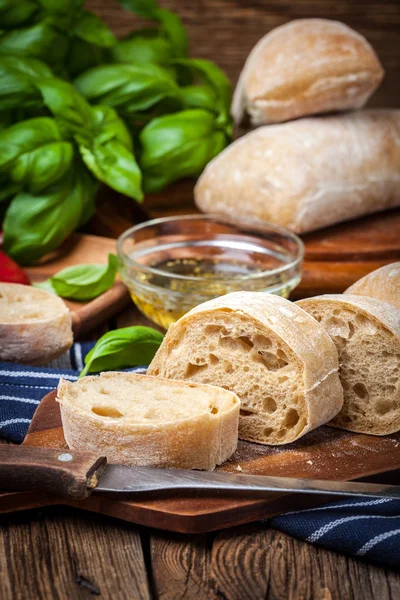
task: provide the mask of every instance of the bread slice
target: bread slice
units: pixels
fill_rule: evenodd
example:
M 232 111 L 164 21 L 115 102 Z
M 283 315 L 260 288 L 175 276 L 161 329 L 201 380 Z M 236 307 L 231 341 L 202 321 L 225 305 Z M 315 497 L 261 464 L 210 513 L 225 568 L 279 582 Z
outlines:
M 239 406 L 240 402 L 235 394 L 216 387 L 184 382 L 178 382 L 132 373 L 108 372 L 96 377 L 85 377 L 73 383 L 61 379 L 58 388 L 57 399 L 60 404 L 65 439 L 69 447 L 78 450 L 97 450 L 107 456 L 109 462 L 137 466 L 145 466 L 211 470 L 231 456 L 237 447 Z
M 400 262 L 396 262 L 382 267 L 373 271 L 362 278 L 349 287 L 344 293 L 366 296 L 378 299 L 389 303 L 400 309 Z
M 241 399 L 241 415 L 239 425 L 239 438 L 266 444 L 283 444 L 292 442 L 335 416 L 342 406 L 343 394 L 338 375 L 338 357 L 333 343 L 320 325 L 299 307 L 280 297 L 265 293 L 245 292 L 234 292 L 197 306 L 170 327 L 157 353 L 149 367 L 148 373 L 169 378 L 214 384 L 234 391 Z
M 352 431 L 376 435 L 383 435 L 400 431 L 400 310 L 389 304 L 376 299 L 348 294 L 350 295 L 326 295 L 299 301 L 296 303 L 319 321 L 334 341 L 339 352 L 340 376 L 344 391 L 344 404 L 342 409 L 330 424 L 334 426 Z
M 68 350 L 73 340 L 70 312 L 63 301 L 58 297 L 44 290 L 25 285 L 8 283 L 0 283 L 0 360 L 35 365 L 43 364 L 59 356 Z

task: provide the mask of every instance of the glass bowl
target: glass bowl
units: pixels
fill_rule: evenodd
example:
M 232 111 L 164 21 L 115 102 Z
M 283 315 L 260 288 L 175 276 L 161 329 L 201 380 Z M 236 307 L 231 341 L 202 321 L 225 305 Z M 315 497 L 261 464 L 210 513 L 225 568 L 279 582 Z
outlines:
M 120 276 L 128 288 L 134 302 L 144 315 L 157 324 L 166 328 L 195 306 L 209 299 L 239 290 L 264 292 L 287 297 L 300 281 L 304 247 L 302 241 L 294 234 L 284 228 L 254 220 L 238 220 L 216 215 L 186 215 L 156 219 L 134 226 L 121 235 L 117 244 Z

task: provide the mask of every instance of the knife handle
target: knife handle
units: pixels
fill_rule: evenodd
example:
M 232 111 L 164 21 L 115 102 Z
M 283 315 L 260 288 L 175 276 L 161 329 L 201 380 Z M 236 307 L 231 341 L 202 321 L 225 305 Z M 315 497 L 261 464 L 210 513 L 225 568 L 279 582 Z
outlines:
M 49 449 L 34 447 L 15 446 L 7 444 L 0 444 L 0 490 L 6 492 L 29 491 L 46 492 L 55 495 L 67 496 L 76 499 L 87 498 L 96 486 L 99 478 L 106 468 L 107 462 L 106 457 L 100 457 L 94 452 L 79 452 L 68 449 Z

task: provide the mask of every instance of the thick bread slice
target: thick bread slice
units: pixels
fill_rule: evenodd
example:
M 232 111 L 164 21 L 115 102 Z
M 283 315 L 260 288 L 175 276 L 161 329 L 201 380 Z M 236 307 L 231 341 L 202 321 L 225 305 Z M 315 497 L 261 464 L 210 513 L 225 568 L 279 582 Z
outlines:
M 384 72 L 372 47 L 364 37 L 343 23 L 326 19 L 298 19 L 285 24 L 271 31 L 260 40 L 253 49 L 247 59 L 235 90 L 232 105 L 232 115 L 236 123 L 240 123 L 245 113 L 249 114 L 252 125 L 275 123 L 318 113 L 361 108 L 382 81 Z
M 0 360 L 17 362 L 32 365 L 39 365 L 56 358 L 68 350 L 73 340 L 70 312 L 63 301 L 58 297 L 44 290 L 25 285 L 6 283 L 0 283 Z
M 373 271 L 362 278 L 349 287 L 344 293 L 372 297 L 389 303 L 400 309 L 400 262 L 396 262 L 382 267 Z
M 204 212 L 232 216 L 254 218 L 284 226 L 298 233 L 305 233 L 343 221 L 400 205 L 400 110 L 366 110 L 341 115 L 303 119 L 282 124 L 262 127 L 239 138 L 224 150 L 207 165 L 195 187 L 195 199 L 197 207 Z
M 400 430 L 400 310 L 389 304 L 375 299 L 351 294 L 347 295 L 326 295 L 302 300 L 297 303 L 319 321 L 332 338 L 339 352 L 340 376 L 344 391 L 344 404 L 342 409 L 330 424 L 337 427 L 357 432 L 378 435 L 389 434 Z
M 109 462 L 129 465 L 211 470 L 231 456 L 237 448 L 239 407 L 241 403 L 235 394 L 216 387 L 184 382 L 178 382 L 131 373 L 109 372 L 96 377 L 85 377 L 73 383 L 61 379 L 58 388 L 57 399 L 60 403 L 65 438 L 70 448 L 81 450 L 97 450 L 107 456 Z
M 320 325 L 296 305 L 280 297 L 264 293 L 234 292 L 197 306 L 170 327 L 149 368 L 149 374 L 177 379 L 214 384 L 235 391 L 241 400 L 241 414 L 239 429 L 239 438 L 266 444 L 285 444 L 293 441 L 332 418 L 342 407 L 343 395 L 338 376 L 338 357 L 333 343 Z

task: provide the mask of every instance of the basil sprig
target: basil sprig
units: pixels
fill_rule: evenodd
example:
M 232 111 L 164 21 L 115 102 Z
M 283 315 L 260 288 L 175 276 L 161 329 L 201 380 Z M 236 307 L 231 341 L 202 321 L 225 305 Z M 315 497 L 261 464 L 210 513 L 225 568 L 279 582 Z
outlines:
M 115 330 L 108 332 L 100 338 L 94 347 L 85 358 L 85 367 L 80 374 L 80 377 L 85 375 L 89 372 L 95 373 L 108 370 L 115 370 L 137 366 L 147 365 L 151 362 L 163 339 L 163 335 L 159 332 L 151 328 L 142 326 L 133 326 Z
M 117 271 L 117 257 L 109 253 L 107 265 L 93 264 L 83 264 L 71 266 L 60 271 L 46 281 L 34 284 L 37 287 L 51 291 L 64 298 L 80 301 L 86 301 L 91 300 L 102 294 L 112 287 L 114 283 Z
M 142 147 L 141 166 L 144 177 L 144 191 L 149 192 L 157 192 L 170 183 L 183 177 L 198 176 L 202 171 L 207 163 L 227 145 L 227 137 L 225 131 L 216 129 L 214 115 L 206 110 L 194 109 L 163 116 L 155 119 L 145 126 L 140 135 L 140 140 Z

